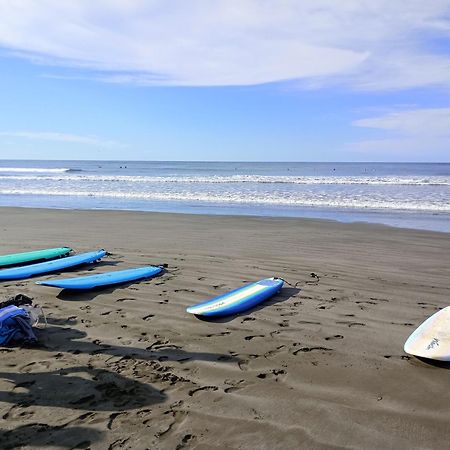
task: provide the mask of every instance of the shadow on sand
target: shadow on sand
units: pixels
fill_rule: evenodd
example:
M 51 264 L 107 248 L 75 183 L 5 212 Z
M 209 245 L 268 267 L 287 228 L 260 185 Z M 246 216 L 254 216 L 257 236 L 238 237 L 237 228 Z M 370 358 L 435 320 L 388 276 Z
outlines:
M 42 346 L 35 349 L 33 361 L 23 367 L 22 371 L 0 372 L 0 378 L 12 384 L 9 390 L 0 392 L 0 402 L 26 407 L 34 405 L 96 411 L 123 411 L 163 402 L 168 398 L 165 393 L 137 379 L 143 377 L 151 382 L 162 379 L 167 374 L 175 383 L 179 378 L 168 371 L 172 369 L 161 366 L 158 361 L 175 361 L 182 363 L 192 360 L 219 362 L 239 362 L 238 358 L 225 354 L 197 352 L 188 352 L 163 340 L 156 340 L 146 348 L 141 348 L 126 346 L 107 345 L 97 341 L 91 342 L 78 340 L 87 337 L 86 333 L 73 328 L 50 326 L 43 330 L 39 330 Z M 63 351 L 75 355 L 85 354 L 90 355 L 102 354 L 112 356 L 102 363 L 107 365 L 109 370 L 88 365 L 51 370 L 45 356 L 40 354 L 48 351 L 59 352 L 51 358 L 64 358 Z M 127 378 L 124 374 L 131 373 L 133 378 Z M 107 363 L 112 357 L 118 360 Z M 141 372 L 138 377 L 136 371 Z
M 429 359 L 421 357 L 416 357 L 416 359 L 430 366 L 432 366 L 442 368 L 449 370 L 450 370 L 450 361 L 441 361 Z
M 95 369 L 91 367 L 71 367 L 52 371 L 35 371 L 28 373 L 0 372 L 0 377 L 14 385 L 12 390 L 8 392 L 0 392 L 0 402 L 10 403 L 24 407 L 28 407 L 34 405 L 96 411 L 122 411 L 162 402 L 166 400 L 166 395 L 148 384 L 129 379 L 117 373 L 101 369 Z
M 217 353 L 199 352 L 189 352 L 184 350 L 179 346 L 173 344 L 163 339 L 156 339 L 144 348 L 128 346 L 121 346 L 105 344 L 98 341 L 93 342 L 81 340 L 87 337 L 87 333 L 76 329 L 68 327 L 52 326 L 53 323 L 60 324 L 61 320 L 48 318 L 49 325 L 44 329 L 38 329 L 39 339 L 42 344 L 41 351 L 52 351 L 66 352 L 74 354 L 88 354 L 90 355 L 101 354 L 109 355 L 113 357 L 130 357 L 137 359 L 148 361 L 154 360 L 163 361 L 169 360 L 173 361 L 186 362 L 190 360 L 197 360 L 213 362 L 239 362 L 239 359 L 230 355 L 226 355 Z
M 85 427 L 75 427 L 65 428 L 65 426 L 51 426 L 46 424 L 36 423 L 23 425 L 11 430 L 5 430 L 0 428 L 0 436 L 2 436 L 2 449 L 7 450 L 21 448 L 43 448 L 47 446 L 72 449 L 77 448 L 90 448 L 91 445 L 101 440 L 104 433 L 100 431 Z

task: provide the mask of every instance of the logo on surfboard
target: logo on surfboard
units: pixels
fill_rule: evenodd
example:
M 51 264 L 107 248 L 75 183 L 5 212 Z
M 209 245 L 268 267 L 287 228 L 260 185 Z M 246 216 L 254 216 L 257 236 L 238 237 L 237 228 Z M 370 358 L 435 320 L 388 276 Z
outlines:
M 428 346 L 427 345 L 427 350 L 435 349 L 434 348 L 435 346 L 439 346 L 439 339 L 435 338 L 434 337 Z

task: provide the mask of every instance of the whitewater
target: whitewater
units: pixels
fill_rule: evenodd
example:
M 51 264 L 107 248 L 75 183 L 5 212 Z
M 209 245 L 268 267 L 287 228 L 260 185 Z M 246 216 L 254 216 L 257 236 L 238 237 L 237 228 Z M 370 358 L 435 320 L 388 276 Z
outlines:
M 163 162 L 67 161 L 0 161 L 0 206 L 20 206 L 95 209 L 129 209 L 134 210 L 214 214 L 243 214 L 267 216 L 318 217 L 349 221 L 360 220 L 441 231 L 450 231 L 449 219 L 450 209 L 450 164 L 334 163 L 271 163 Z

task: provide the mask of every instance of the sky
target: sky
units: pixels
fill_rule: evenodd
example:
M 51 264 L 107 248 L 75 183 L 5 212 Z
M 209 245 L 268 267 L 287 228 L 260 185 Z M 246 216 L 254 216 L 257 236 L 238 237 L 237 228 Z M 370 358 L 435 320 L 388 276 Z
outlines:
M 276 0 L 79 0 L 0 0 L 0 159 L 185 160 L 238 161 L 359 161 L 450 162 L 450 0 L 345 0 Z

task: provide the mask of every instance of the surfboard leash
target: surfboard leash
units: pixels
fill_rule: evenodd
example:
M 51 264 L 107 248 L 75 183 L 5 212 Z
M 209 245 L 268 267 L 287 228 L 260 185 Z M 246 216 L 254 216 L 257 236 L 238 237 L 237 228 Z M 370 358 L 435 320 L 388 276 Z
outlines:
M 288 285 L 292 287 L 296 288 L 302 283 L 299 281 L 294 284 L 293 284 L 289 282 L 285 279 L 280 277 L 276 277 L 281 280 Z

